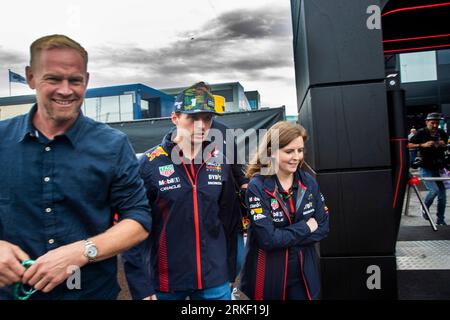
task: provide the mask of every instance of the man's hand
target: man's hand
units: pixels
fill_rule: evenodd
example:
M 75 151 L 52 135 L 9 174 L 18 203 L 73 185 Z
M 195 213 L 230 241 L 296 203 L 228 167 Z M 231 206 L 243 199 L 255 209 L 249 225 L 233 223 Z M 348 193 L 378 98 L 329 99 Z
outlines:
M 154 294 L 152 295 L 147 297 L 141 300 L 157 300 L 156 294 Z
M 420 146 L 424 148 L 427 148 L 435 146 L 435 142 L 431 140 L 429 141 L 428 141 L 424 143 L 423 142 Z
M 74 243 L 60 247 L 50 251 L 38 258 L 32 266 L 27 269 L 22 278 L 22 282 L 34 287 L 34 288 L 43 292 L 48 293 L 58 285 L 68 278 L 71 274 L 69 267 L 76 266 L 81 267 L 88 263 L 88 259 L 83 255 L 84 251 L 84 241 L 79 241 Z
M 313 232 L 316 231 L 318 227 L 317 221 L 313 218 L 310 218 L 306 223 L 310 229 L 312 233 Z
M 22 277 L 26 270 L 26 268 L 21 265 L 21 262 L 29 259 L 29 256 L 17 246 L 5 241 L 0 241 L 0 288 L 20 281 Z

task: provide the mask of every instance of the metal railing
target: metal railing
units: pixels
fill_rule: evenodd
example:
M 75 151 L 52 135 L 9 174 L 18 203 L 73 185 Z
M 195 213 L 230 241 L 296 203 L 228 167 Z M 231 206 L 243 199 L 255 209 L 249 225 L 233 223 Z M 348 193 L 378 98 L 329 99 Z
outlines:
M 429 221 L 431 226 L 434 231 L 438 231 L 436 225 L 433 220 L 429 211 L 423 200 L 417 187 L 418 183 L 414 181 L 438 181 L 442 182 L 450 180 L 450 177 L 423 177 L 411 175 L 411 176 L 408 182 L 407 194 L 406 205 L 404 214 L 408 217 L 408 208 L 409 208 L 411 188 L 413 188 L 413 189 L 419 200 L 421 206 L 422 212 L 424 212 L 428 218 L 428 222 Z

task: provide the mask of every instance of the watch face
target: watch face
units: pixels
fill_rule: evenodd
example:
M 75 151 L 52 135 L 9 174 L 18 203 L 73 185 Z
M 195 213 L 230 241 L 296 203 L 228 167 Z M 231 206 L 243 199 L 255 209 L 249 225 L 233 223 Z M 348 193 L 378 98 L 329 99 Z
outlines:
M 97 251 L 96 247 L 92 246 L 87 249 L 87 253 L 86 253 L 88 257 L 93 258 L 95 258 L 97 255 Z

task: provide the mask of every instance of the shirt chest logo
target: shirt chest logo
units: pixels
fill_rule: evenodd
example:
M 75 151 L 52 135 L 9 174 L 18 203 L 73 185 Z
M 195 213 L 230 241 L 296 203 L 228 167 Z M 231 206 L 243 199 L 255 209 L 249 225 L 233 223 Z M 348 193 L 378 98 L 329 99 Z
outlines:
M 273 210 L 275 210 L 279 208 L 279 205 L 277 200 L 275 199 L 271 199 L 271 206 Z
M 222 170 L 222 168 L 220 164 L 214 163 L 210 163 L 212 164 L 206 164 L 206 170 L 210 172 L 221 172 Z
M 169 164 L 171 165 L 161 166 L 159 167 L 159 171 L 162 176 L 169 177 L 175 172 L 173 164 Z
M 172 178 L 167 179 L 159 180 L 158 185 L 159 183 L 159 186 L 171 185 L 170 184 L 178 183 L 180 182 L 180 178 L 178 177 L 174 177 Z
M 303 211 L 303 215 L 307 215 L 315 212 L 315 210 L 313 206 L 313 203 L 311 202 L 309 202 L 304 206 Z
M 281 223 L 285 222 L 284 213 L 282 211 L 278 210 L 279 211 L 273 211 L 271 212 L 272 218 L 275 223 Z
M 208 185 L 222 185 L 222 178 L 221 174 L 208 174 Z

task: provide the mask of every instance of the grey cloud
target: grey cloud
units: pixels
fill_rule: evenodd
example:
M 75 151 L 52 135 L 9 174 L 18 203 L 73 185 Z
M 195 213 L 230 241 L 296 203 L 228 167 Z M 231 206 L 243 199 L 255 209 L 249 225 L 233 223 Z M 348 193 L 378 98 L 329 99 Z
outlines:
M 190 32 L 185 35 L 193 35 L 194 38 L 204 39 L 210 40 L 213 39 L 227 40 L 248 39 L 260 39 L 265 37 L 272 38 L 289 37 L 291 27 L 289 17 L 285 17 L 289 12 L 280 7 L 263 7 L 253 10 L 246 9 L 244 10 L 240 9 L 227 12 L 218 17 L 216 21 L 212 20 L 206 23 L 202 29 L 195 32 Z
M 195 74 L 204 76 L 221 72 L 223 78 L 235 79 L 237 76 L 241 79 L 254 79 L 262 76 L 262 72 L 266 70 L 293 66 L 291 40 L 288 23 L 291 19 L 286 19 L 286 13 L 279 8 L 263 8 L 256 10 L 241 10 L 224 13 L 216 19 L 209 21 L 199 30 L 191 30 L 180 36 L 179 40 L 163 48 L 147 49 L 133 45 L 119 48 L 111 46 L 106 46 L 99 48 L 92 53 L 91 67 L 102 69 L 112 67 L 125 68 L 129 71 L 135 69 L 139 78 L 147 79 L 166 78 L 168 83 L 175 83 L 181 77 L 185 78 Z M 283 79 L 283 75 L 276 75 L 276 79 Z M 212 25 L 216 27 L 207 29 Z
M 219 70 L 224 71 L 260 71 L 273 68 L 288 67 L 293 65 L 289 55 L 284 54 L 280 47 L 275 44 L 272 50 L 272 54 L 268 52 L 262 52 L 250 55 L 244 50 L 237 50 L 233 53 L 217 52 L 208 49 L 200 50 L 188 47 L 179 43 L 173 45 L 172 50 L 165 49 L 144 51 L 133 48 L 128 48 L 125 50 L 110 50 L 108 54 L 104 53 L 100 53 L 98 59 L 94 58 L 90 61 L 102 61 L 99 65 L 107 65 L 126 68 L 130 70 L 135 69 L 139 73 L 145 70 L 167 76 L 171 76 L 182 75 L 188 73 L 202 73 L 215 72 Z M 181 47 L 178 51 L 177 47 Z
M 18 71 L 22 71 L 27 64 L 27 57 L 22 53 L 7 49 L 1 46 L 0 47 L 0 68 L 4 69 L 5 68 L 12 68 L 23 69 L 21 70 L 16 70 Z

